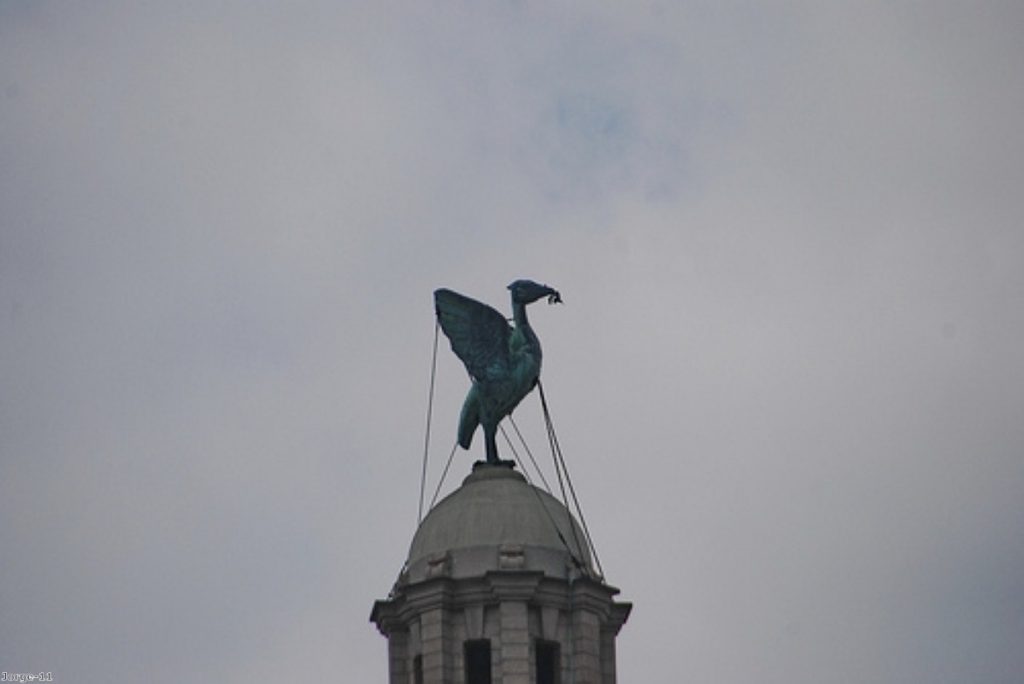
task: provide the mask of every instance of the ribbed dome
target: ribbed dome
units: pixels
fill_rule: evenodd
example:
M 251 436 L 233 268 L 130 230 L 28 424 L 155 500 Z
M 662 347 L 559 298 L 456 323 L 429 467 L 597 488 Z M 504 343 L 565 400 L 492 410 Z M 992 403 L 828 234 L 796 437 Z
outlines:
M 480 465 L 463 481 L 463 485 L 433 508 L 419 526 L 411 545 L 407 567 L 407 581 L 414 582 L 435 576 L 464 577 L 481 576 L 489 570 L 538 570 L 555 577 L 566 577 L 572 564 L 569 547 L 589 573 L 593 574 L 591 559 L 580 527 L 561 503 L 545 492 L 528 484 L 522 475 L 507 467 Z

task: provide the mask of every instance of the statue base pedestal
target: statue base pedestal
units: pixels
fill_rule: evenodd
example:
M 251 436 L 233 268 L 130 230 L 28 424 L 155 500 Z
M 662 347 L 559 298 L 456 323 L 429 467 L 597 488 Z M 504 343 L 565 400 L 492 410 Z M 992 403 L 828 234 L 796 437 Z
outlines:
M 506 468 L 514 470 L 516 466 L 515 462 L 511 460 L 500 460 L 496 462 L 491 462 L 484 460 L 478 460 L 473 465 L 472 469 L 475 473 L 478 469 L 489 468 Z

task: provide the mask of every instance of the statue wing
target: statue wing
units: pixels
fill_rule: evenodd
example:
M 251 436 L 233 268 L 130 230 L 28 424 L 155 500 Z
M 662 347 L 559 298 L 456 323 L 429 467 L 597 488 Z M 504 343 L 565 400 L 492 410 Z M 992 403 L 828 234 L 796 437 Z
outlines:
M 450 341 L 453 352 L 463 361 L 470 375 L 474 380 L 497 379 L 509 373 L 509 351 L 508 342 L 511 328 L 503 315 L 491 307 L 447 289 L 438 289 L 434 294 L 436 312 L 441 328 Z

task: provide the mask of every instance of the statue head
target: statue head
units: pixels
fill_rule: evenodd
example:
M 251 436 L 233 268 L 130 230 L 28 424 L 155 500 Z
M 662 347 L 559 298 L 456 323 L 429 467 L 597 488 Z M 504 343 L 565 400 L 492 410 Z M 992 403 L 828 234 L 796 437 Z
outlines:
M 513 281 L 508 287 L 511 292 L 512 300 L 516 303 L 529 304 L 534 302 L 543 297 L 548 297 L 549 304 L 558 303 L 562 301 L 558 291 L 546 285 L 542 285 L 532 281 L 524 279 Z

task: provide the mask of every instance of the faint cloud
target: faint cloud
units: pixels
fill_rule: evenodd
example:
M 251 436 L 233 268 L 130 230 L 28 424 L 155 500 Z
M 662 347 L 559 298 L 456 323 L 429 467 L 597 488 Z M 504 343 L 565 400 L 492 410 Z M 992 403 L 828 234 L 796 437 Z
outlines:
M 538 114 L 529 139 L 538 173 L 535 177 L 547 199 L 557 203 L 607 200 L 623 194 L 638 194 L 650 202 L 677 197 L 693 175 L 692 156 L 687 149 L 685 123 L 696 119 L 680 111 L 674 116 L 663 110 L 645 110 L 643 104 L 630 103 L 631 97 L 618 94 L 611 88 L 582 93 L 556 93 Z M 650 125 L 664 120 L 675 121 L 675 125 L 668 127 Z

